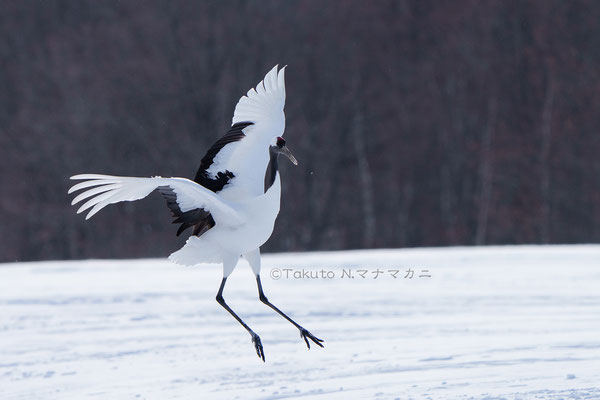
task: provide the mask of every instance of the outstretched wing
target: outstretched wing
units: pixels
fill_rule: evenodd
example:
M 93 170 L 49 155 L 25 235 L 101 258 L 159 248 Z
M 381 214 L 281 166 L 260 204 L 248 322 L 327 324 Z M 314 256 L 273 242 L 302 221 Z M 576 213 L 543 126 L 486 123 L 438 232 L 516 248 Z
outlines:
M 70 188 L 68 194 L 83 189 L 87 189 L 73 199 L 72 204 L 88 199 L 78 210 L 78 214 L 91 208 L 85 219 L 88 219 L 109 204 L 125 201 L 134 201 L 144 198 L 156 189 L 166 198 L 168 206 L 176 217 L 180 218 L 184 224 L 204 218 L 210 218 L 213 223 L 231 226 L 243 223 L 243 219 L 240 215 L 227 201 L 220 198 L 211 191 L 190 180 L 183 178 L 167 178 L 157 177 L 147 178 L 114 176 L 90 174 L 72 176 L 71 180 L 85 180 Z
M 269 146 L 275 137 L 282 136 L 285 126 L 285 116 L 283 111 L 285 103 L 285 90 L 284 75 L 285 67 L 278 71 L 276 65 L 256 87 L 251 89 L 237 102 L 230 131 L 213 145 L 202 159 L 200 167 L 196 175 L 195 181 L 229 199 L 243 199 L 258 196 L 264 193 L 264 178 L 269 159 Z

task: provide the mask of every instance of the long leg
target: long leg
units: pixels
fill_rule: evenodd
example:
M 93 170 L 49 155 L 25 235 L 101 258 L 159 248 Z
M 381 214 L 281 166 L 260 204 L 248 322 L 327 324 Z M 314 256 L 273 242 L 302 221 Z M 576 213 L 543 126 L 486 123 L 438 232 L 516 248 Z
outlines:
M 224 277 L 221 284 L 218 292 L 216 296 L 216 301 L 232 315 L 250 334 L 252 338 L 252 342 L 254 343 L 257 354 L 264 362 L 265 360 L 264 352 L 262 344 L 260 338 L 240 317 L 226 304 L 225 300 L 222 295 L 225 285 L 227 278 L 228 277 Z
M 285 314 L 285 313 L 280 310 L 268 300 L 264 293 L 259 275 L 257 273 L 256 278 L 259 295 L 259 299 L 265 304 L 282 316 L 300 330 L 300 335 L 305 341 L 308 348 L 310 349 L 310 344 L 308 340 L 309 338 L 316 344 L 321 347 L 323 347 L 322 340 L 316 337 Z

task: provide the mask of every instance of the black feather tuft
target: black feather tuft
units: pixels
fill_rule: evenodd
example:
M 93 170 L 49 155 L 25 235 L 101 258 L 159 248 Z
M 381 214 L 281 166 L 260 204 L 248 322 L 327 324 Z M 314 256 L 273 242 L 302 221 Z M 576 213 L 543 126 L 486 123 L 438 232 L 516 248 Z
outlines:
M 227 133 L 222 137 L 210 148 L 202 159 L 200 166 L 195 176 L 194 181 L 212 191 L 216 193 L 222 189 L 234 177 L 233 173 L 227 170 L 218 172 L 213 178 L 207 171 L 213 163 L 216 155 L 227 145 L 234 142 L 242 140 L 245 136 L 243 129 L 254 124 L 251 122 L 241 122 L 233 125 Z
M 168 186 L 159 186 L 156 190 L 165 198 L 167 205 L 175 219 L 172 223 L 179 223 L 181 224 L 177 231 L 177 236 L 178 236 L 190 227 L 194 227 L 193 234 L 199 236 L 207 231 L 215 225 L 215 222 L 210 213 L 202 208 L 182 212 L 177 202 L 177 194 Z

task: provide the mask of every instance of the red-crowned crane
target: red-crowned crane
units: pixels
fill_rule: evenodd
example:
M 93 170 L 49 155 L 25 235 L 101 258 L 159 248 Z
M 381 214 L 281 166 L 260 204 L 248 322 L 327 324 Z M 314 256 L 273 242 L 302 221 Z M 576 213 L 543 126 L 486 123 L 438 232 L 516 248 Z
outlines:
M 86 174 L 71 176 L 72 180 L 83 180 L 70 188 L 69 193 L 86 189 L 72 200 L 72 204 L 87 200 L 76 213 L 88 210 L 87 220 L 107 205 L 124 201 L 132 201 L 144 198 L 155 190 L 164 197 L 176 223 L 180 224 L 177 235 L 192 227 L 192 234 L 182 248 L 170 255 L 169 259 L 178 264 L 191 266 L 201 263 L 223 263 L 223 277 L 216 299 L 250 334 L 258 355 L 264 362 L 265 358 L 260 338 L 224 301 L 223 292 L 227 279 L 235 268 L 240 257 L 244 257 L 250 265 L 256 277 L 259 299 L 278 313 L 299 329 L 301 335 L 309 349 L 310 341 L 323 348 L 322 341 L 289 317 L 270 302 L 265 295 L 260 280 L 261 259 L 259 249 L 271 236 L 280 207 L 281 183 L 278 167 L 278 155 L 283 154 L 296 166 L 297 162 L 282 137 L 285 126 L 284 104 L 286 96 L 284 78 L 285 67 L 280 70 L 275 66 L 256 87 L 251 89 L 240 99 L 235 108 L 232 125 L 228 132 L 210 148 L 202 159 L 194 180 L 183 178 L 133 177 Z

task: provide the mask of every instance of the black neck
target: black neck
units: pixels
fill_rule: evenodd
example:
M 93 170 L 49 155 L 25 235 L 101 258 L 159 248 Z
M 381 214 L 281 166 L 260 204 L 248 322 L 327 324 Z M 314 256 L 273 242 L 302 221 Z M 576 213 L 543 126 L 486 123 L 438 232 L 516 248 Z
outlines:
M 273 184 L 275 180 L 278 169 L 278 152 L 275 151 L 272 145 L 269 149 L 270 160 L 266 170 L 264 184 L 264 192 L 266 193 Z

